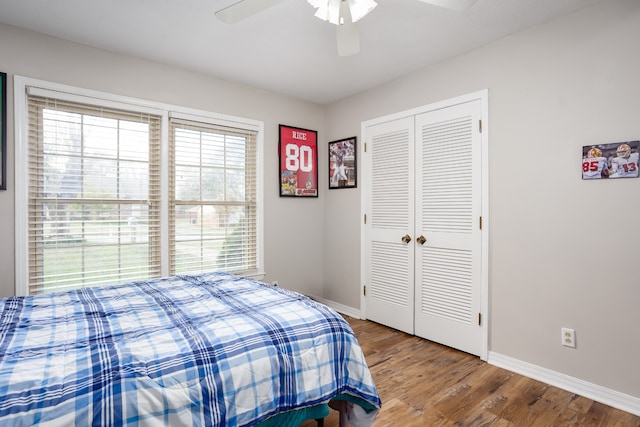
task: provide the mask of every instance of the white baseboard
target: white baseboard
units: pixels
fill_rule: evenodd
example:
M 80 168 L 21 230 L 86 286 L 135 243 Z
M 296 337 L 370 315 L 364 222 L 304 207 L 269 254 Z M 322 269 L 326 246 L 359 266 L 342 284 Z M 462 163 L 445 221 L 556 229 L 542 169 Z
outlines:
M 312 299 L 325 305 L 340 313 L 357 319 L 361 319 L 361 310 L 351 307 L 332 301 L 310 295 L 307 295 Z
M 600 386 L 595 384 L 535 365 L 494 352 L 489 352 L 488 363 L 548 384 L 568 391 L 599 402 L 635 415 L 640 416 L 640 399 L 623 393 Z
M 489 351 L 487 362 L 490 364 L 574 393 L 635 415 L 640 416 L 640 398 L 635 397 L 548 369 L 494 352 Z M 326 305 L 338 312 L 358 319 L 362 319 L 361 310 L 318 297 L 309 296 L 314 300 Z

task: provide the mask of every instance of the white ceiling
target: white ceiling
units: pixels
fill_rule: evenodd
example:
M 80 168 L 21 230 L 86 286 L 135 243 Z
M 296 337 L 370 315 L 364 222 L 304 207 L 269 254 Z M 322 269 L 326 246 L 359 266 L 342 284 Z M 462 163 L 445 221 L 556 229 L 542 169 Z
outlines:
M 351 57 L 338 57 L 336 47 L 335 26 L 313 17 L 314 9 L 304 0 L 287 0 L 242 22 L 233 25 L 223 24 L 216 19 L 214 12 L 238 0 L 0 0 L 0 22 L 83 44 L 180 67 L 316 103 L 327 104 L 495 41 L 508 35 L 595 3 L 600 0 L 480 0 L 466 12 L 454 12 L 414 0 L 377 0 L 378 7 L 358 23 L 361 53 Z

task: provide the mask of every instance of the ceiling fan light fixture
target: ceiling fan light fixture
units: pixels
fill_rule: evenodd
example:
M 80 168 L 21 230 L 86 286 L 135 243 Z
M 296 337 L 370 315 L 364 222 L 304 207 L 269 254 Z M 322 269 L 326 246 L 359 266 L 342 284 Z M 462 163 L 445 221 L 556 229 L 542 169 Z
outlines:
M 352 22 L 356 22 L 365 16 L 377 6 L 376 2 L 372 0 L 308 0 L 308 3 L 317 9 L 315 15 L 318 18 L 336 25 L 340 25 L 344 23 L 339 21 L 341 20 L 340 7 L 342 2 L 347 2 L 351 15 Z

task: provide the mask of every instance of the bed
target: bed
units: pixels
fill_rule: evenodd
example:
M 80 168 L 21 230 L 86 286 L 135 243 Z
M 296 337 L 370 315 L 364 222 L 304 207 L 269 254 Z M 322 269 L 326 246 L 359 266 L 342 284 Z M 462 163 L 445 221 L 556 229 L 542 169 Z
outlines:
M 331 309 L 300 294 L 231 274 L 217 272 L 194 275 L 184 275 L 105 287 L 87 288 L 58 293 L 0 299 L 0 425 L 23 426 L 123 425 L 216 426 L 297 426 L 302 420 L 323 418 L 328 412 L 327 405 L 339 403 L 359 425 L 368 425 L 380 408 L 381 402 L 360 347 L 348 323 Z

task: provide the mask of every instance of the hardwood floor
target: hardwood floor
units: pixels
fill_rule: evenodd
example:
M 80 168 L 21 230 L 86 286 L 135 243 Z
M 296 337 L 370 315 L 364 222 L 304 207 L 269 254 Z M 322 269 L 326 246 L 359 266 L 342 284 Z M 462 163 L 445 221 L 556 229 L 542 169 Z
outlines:
M 471 355 L 367 321 L 346 317 L 357 336 L 365 355 L 383 403 L 382 409 L 373 425 L 377 427 L 390 426 L 410 427 L 416 426 L 601 426 L 640 427 L 640 418 L 586 398 L 488 364 Z M 325 427 L 338 427 L 338 413 L 332 410 L 330 416 L 325 419 Z M 300 427 L 315 427 L 315 422 L 307 421 Z

